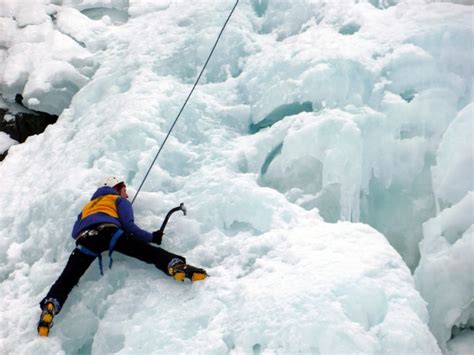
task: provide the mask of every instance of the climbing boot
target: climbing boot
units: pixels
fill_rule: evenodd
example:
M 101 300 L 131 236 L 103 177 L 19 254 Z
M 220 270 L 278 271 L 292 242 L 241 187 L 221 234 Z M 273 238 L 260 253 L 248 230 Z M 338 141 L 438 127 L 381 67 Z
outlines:
M 49 334 L 50 329 L 53 325 L 53 321 L 54 317 L 57 312 L 57 310 L 53 302 L 46 302 L 42 308 L 42 312 L 38 324 L 37 329 L 39 337 L 40 336 L 48 336 Z
M 194 281 L 198 281 L 203 280 L 209 276 L 204 269 L 199 268 L 180 262 L 172 264 L 168 268 L 168 272 L 175 280 L 182 281 L 187 278 L 194 282 Z

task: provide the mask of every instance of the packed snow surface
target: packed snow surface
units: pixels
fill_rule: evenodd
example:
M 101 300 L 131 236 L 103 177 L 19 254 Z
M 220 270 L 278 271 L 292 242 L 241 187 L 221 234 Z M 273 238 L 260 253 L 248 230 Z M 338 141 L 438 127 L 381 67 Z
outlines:
M 18 142 L 10 138 L 9 135 L 3 132 L 0 132 L 0 154 L 2 154 L 6 151 L 13 145 L 18 143 Z
M 74 245 L 69 233 L 77 214 L 105 175 L 123 176 L 133 196 L 185 99 L 234 1 L 47 0 L 1 3 L 0 14 L 0 93 L 9 102 L 20 92 L 28 108 L 62 115 L 43 135 L 30 137 L 24 144 L 12 146 L 0 167 L 0 290 L 2 301 L 1 347 L 8 353 L 330 353 L 438 354 L 442 351 L 461 352 L 472 344 L 472 189 L 472 160 L 473 8 L 462 1 L 387 0 L 351 1 L 300 0 L 294 1 L 241 0 L 203 77 L 134 204 L 137 223 L 149 231 L 157 230 L 166 211 L 184 201 L 189 211 L 188 217 L 173 217 L 166 232 L 163 248 L 186 256 L 189 263 L 206 268 L 212 277 L 201 283 L 178 283 L 150 266 L 117 254 L 113 268 L 101 277 L 94 263 L 70 296 L 47 339 L 36 338 L 38 303 L 62 270 Z M 420 297 L 410 272 L 417 267 L 415 275 Z

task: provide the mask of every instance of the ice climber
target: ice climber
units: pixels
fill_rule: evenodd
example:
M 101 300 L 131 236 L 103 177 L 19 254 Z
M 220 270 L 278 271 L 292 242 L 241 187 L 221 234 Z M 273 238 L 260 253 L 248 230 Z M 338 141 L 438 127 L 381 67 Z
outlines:
M 186 278 L 196 281 L 205 279 L 207 275 L 204 270 L 186 264 L 185 258 L 149 244 L 153 243 L 161 245 L 163 234 L 160 230 L 150 233 L 140 228 L 135 224 L 132 206 L 128 199 L 125 182 L 115 177 L 107 177 L 101 182 L 100 186 L 78 216 L 72 231 L 72 236 L 76 242 L 76 247 L 72 252 L 63 271 L 40 304 L 42 311 L 38 325 L 38 335 L 47 336 L 52 325 L 54 316 L 59 313 L 70 292 L 94 260 L 99 257 L 99 265 L 102 274 L 102 262 L 101 253 L 108 250 L 111 265 L 111 255 L 113 250 L 154 265 L 159 269 L 178 280 L 182 281 Z

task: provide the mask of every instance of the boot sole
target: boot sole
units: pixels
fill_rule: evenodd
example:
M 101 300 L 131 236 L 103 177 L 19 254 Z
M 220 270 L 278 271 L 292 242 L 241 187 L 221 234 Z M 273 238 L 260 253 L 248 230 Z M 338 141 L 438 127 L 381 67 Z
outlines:
M 49 334 L 49 330 L 51 329 L 46 326 L 38 326 L 38 335 L 43 337 L 47 337 Z
M 190 278 L 192 282 L 196 281 L 200 281 L 205 279 L 209 276 L 207 274 L 195 273 L 189 278 Z M 173 277 L 175 280 L 184 282 L 186 275 L 184 272 L 178 272 L 174 274 Z
M 191 274 L 190 270 L 189 269 L 186 275 L 186 271 L 177 271 L 175 272 L 172 268 L 168 268 L 168 272 L 175 280 L 184 282 L 185 278 L 189 278 L 192 282 L 196 281 L 200 281 L 205 279 L 209 276 L 207 274 L 204 270 L 201 272 L 197 271 L 197 270 Z
M 195 281 L 200 281 L 205 279 L 209 276 L 206 274 L 198 273 L 194 273 L 192 276 L 191 280 L 194 282 Z
M 173 276 L 175 280 L 180 281 L 184 281 L 185 277 L 185 273 L 183 272 L 178 272 L 173 275 Z

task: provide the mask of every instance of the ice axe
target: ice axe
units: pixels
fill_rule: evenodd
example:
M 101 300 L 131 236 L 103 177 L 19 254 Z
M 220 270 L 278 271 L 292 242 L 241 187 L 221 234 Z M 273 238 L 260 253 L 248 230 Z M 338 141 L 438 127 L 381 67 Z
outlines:
M 167 214 L 160 228 L 160 232 L 163 233 L 168 221 L 172 214 L 180 210 L 183 211 L 183 214 L 186 215 L 186 208 L 184 205 L 184 203 L 180 203 L 180 205 L 176 207 L 171 209 Z

